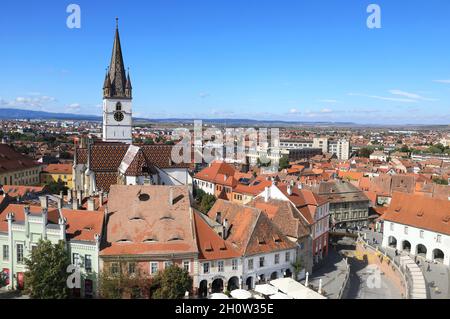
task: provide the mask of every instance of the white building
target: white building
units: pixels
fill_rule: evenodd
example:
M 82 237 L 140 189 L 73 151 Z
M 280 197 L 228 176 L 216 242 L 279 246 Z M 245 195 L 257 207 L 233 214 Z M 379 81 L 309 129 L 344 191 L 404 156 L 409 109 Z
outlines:
M 450 267 L 450 201 L 426 197 L 419 195 L 413 195 L 401 193 L 394 193 L 388 210 L 383 216 L 383 247 L 389 247 L 401 251 L 405 251 L 414 256 L 419 256 L 427 260 L 441 262 Z

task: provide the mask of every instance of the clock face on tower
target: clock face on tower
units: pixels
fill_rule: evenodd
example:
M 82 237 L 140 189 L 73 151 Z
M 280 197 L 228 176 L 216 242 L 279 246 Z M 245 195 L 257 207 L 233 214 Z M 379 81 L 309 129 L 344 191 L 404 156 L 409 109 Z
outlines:
M 117 122 L 121 122 L 124 118 L 124 117 L 123 113 L 119 111 L 120 112 L 115 112 L 114 114 L 114 118 Z

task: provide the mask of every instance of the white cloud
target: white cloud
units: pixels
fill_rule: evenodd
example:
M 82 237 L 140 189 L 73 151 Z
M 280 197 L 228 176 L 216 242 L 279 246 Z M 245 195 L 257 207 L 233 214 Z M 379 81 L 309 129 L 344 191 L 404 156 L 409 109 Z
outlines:
M 319 100 L 319 102 L 324 103 L 329 103 L 333 104 L 335 103 L 339 103 L 339 101 L 332 99 L 321 99 L 323 100 Z
M 357 96 L 366 97 L 374 99 L 389 101 L 407 103 L 417 103 L 418 101 L 413 99 L 401 98 L 387 97 L 375 95 L 371 95 L 355 93 L 348 93 L 349 96 Z
M 433 82 L 437 83 L 450 84 L 450 80 L 434 80 Z
M 289 111 L 290 114 L 298 114 L 301 112 L 296 108 L 291 108 Z
M 66 111 L 68 112 L 72 112 L 76 113 L 80 112 L 81 108 L 81 105 L 78 103 L 73 103 L 67 106 L 66 107 Z
M 392 95 L 396 95 L 408 98 L 409 99 L 419 100 L 428 101 L 435 101 L 435 99 L 426 98 L 418 94 L 414 93 L 407 92 L 399 90 L 391 90 L 389 91 Z
M 321 110 L 320 113 L 331 113 L 334 111 L 328 108 L 325 108 Z
M 52 103 L 56 101 L 56 98 L 48 96 L 42 95 L 38 95 L 34 94 L 33 96 L 19 96 L 11 100 L 1 99 L 0 104 L 5 107 L 15 108 L 30 109 L 42 109 Z
M 210 96 L 210 94 L 205 92 L 203 92 L 199 94 L 199 97 L 203 99 L 204 99 Z

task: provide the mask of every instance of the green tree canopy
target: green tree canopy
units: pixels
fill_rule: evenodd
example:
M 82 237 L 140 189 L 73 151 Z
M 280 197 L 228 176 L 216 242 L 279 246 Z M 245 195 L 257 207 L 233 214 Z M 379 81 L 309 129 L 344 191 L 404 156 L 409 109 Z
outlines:
M 159 272 L 154 279 L 154 286 L 155 290 L 152 296 L 155 299 L 179 299 L 183 297 L 187 291 L 192 291 L 192 278 L 186 270 L 182 269 L 176 265 L 173 265 Z
M 69 255 L 65 247 L 65 243 L 61 241 L 57 244 L 53 244 L 47 240 L 40 240 L 38 244 L 33 250 L 30 257 L 25 259 L 25 264 L 28 270 L 25 274 L 25 288 L 33 299 L 64 299 L 69 297 L 69 290 L 67 286 L 67 281 L 68 277 L 67 268 L 71 263 Z
M 358 150 L 358 156 L 360 157 L 369 158 L 372 153 L 373 153 L 373 149 L 372 148 L 364 147 Z
M 108 264 L 99 276 L 100 297 L 106 299 L 121 299 L 125 298 L 134 299 L 150 299 L 150 292 L 152 285 L 152 279 L 146 275 L 139 269 L 133 268 L 134 270 L 131 274 L 129 264 L 125 262 L 119 262 L 119 272 L 113 274 Z
M 284 156 L 280 158 L 279 163 L 279 169 L 286 169 L 290 167 L 289 163 L 289 159 L 285 156 Z
M 47 187 L 50 193 L 51 192 L 53 194 L 59 194 L 61 190 L 63 193 L 67 193 L 68 188 L 63 181 L 59 180 L 57 181 L 59 182 L 52 181 L 46 184 Z
M 206 194 L 202 197 L 200 204 L 200 211 L 204 213 L 207 213 L 213 206 L 216 201 L 216 199 L 214 195 Z

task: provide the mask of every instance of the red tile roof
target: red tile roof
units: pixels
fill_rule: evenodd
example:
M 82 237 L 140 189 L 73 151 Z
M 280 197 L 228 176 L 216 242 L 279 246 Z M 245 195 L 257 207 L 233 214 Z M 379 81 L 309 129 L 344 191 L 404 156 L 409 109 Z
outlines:
M 11 197 L 22 197 L 28 194 L 33 193 L 39 194 L 41 193 L 45 190 L 45 186 L 32 186 L 12 185 L 3 185 L 3 191 Z
M 227 219 L 230 226 L 228 237 L 225 239 L 229 242 L 238 250 L 241 255 L 252 255 L 271 252 L 273 251 L 291 249 L 296 247 L 296 244 L 290 241 L 275 224 L 271 222 L 267 215 L 260 210 L 254 207 L 246 206 L 219 199 L 214 205 L 208 213 L 209 218 L 216 220 L 217 214 L 220 212 L 222 220 Z
M 62 174 L 71 175 L 72 173 L 72 164 L 48 164 L 42 171 L 43 173 L 56 174 Z
M 101 255 L 131 255 L 135 254 L 146 255 L 159 254 L 192 253 L 198 252 L 194 234 L 193 216 L 188 188 L 181 186 L 157 186 L 153 185 L 139 186 L 112 185 L 108 198 L 108 209 L 109 213 L 107 226 L 106 247 L 101 251 Z M 172 189 L 172 204 L 168 204 Z
M 13 148 L 5 144 L 0 144 L 0 174 L 32 168 L 41 166 L 36 162 L 32 159 L 15 151 Z
M 194 211 L 194 216 L 197 244 L 199 248 L 199 259 L 204 260 L 209 260 L 224 259 L 240 257 L 239 252 L 228 242 L 218 235 L 208 224 L 205 220 L 205 218 L 209 218 L 198 211 Z
M 442 200 L 397 192 L 393 194 L 389 208 L 383 216 L 383 219 L 389 221 L 411 226 L 436 232 L 448 235 L 450 235 L 450 201 L 446 200 Z

